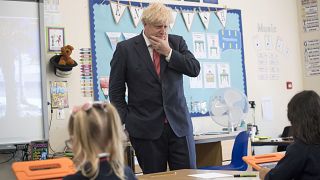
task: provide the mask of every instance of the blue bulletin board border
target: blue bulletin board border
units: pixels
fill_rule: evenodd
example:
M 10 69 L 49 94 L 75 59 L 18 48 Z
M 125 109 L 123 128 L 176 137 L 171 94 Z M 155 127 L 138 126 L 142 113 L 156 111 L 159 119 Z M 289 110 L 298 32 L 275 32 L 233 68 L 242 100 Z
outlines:
M 111 0 L 90 0 L 89 3 L 90 22 L 90 26 L 92 57 L 92 64 L 93 84 L 94 100 L 102 100 L 103 98 L 101 94 L 99 87 L 99 81 L 98 76 L 99 78 L 97 59 L 97 51 L 96 42 L 97 44 L 95 35 L 96 31 L 95 22 L 95 18 L 94 9 L 94 5 L 109 5 Z M 244 59 L 244 50 L 243 39 L 242 22 L 241 11 L 237 9 L 228 9 L 227 12 L 232 14 L 236 14 L 238 18 L 239 25 L 238 29 L 241 35 L 241 71 L 242 77 L 240 77 L 242 82 L 236 82 L 243 85 L 239 85 L 241 88 L 243 93 L 247 95 L 247 90 L 246 75 Z M 165 4 L 173 9 L 186 10 L 193 10 L 210 11 L 212 12 L 223 9 L 222 8 L 210 7 L 206 7 L 205 4 L 199 4 L 199 6 L 182 5 L 170 4 Z M 145 2 L 121 1 L 113 1 L 128 5 L 137 6 L 147 7 L 150 4 Z M 209 116 L 209 112 L 203 114 L 201 113 L 190 113 L 192 117 Z M 108 67 L 110 66 L 110 62 L 111 58 L 107 59 L 108 63 Z M 110 26 L 115 23 L 114 21 L 110 22 Z M 188 98 L 186 95 L 187 102 L 189 106 Z M 209 91 L 205 91 L 208 95 Z M 199 63 L 202 63 L 201 58 Z M 190 51 L 193 49 L 189 47 Z M 210 96 L 212 93 L 210 90 Z M 177 34 L 176 32 L 172 34 Z M 140 31 L 141 32 L 142 28 Z M 218 62 L 219 63 L 222 61 Z

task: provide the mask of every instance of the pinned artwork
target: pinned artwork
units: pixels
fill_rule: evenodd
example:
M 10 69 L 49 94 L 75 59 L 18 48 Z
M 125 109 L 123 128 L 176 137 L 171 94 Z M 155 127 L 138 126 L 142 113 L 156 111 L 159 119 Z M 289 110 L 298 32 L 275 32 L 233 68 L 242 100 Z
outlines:
M 63 47 L 64 45 L 64 28 L 60 27 L 48 27 L 47 30 L 47 42 L 48 52 L 60 52 L 62 46 Z
M 208 58 L 211 59 L 220 59 L 221 55 L 221 51 L 219 45 L 219 35 L 215 33 L 207 33 L 207 37 L 208 51 Z
M 59 109 L 67 108 L 69 107 L 68 96 L 68 94 L 67 81 L 52 81 L 54 82 L 50 82 L 50 86 L 51 102 L 51 107 L 52 109 L 61 108 Z
M 99 78 L 100 89 L 101 89 L 103 94 L 105 98 L 105 100 L 108 100 L 109 94 L 109 76 L 104 76 Z
M 218 65 L 217 63 L 218 79 L 219 88 L 224 88 L 231 87 L 231 85 L 230 78 L 231 80 L 230 73 L 230 65 L 227 63 L 219 63 Z

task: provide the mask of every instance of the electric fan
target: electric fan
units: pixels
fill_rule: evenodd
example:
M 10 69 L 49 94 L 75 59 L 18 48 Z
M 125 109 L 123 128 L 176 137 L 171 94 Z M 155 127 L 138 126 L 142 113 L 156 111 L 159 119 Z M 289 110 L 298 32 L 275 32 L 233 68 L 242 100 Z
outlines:
M 236 89 L 232 88 L 225 88 L 220 90 L 215 94 L 215 95 L 210 98 L 209 105 L 209 113 L 213 121 L 220 125 L 224 127 L 227 127 L 229 132 L 233 131 L 235 126 L 236 128 L 240 122 L 244 119 L 248 112 L 249 108 L 249 106 L 247 98 L 243 93 Z

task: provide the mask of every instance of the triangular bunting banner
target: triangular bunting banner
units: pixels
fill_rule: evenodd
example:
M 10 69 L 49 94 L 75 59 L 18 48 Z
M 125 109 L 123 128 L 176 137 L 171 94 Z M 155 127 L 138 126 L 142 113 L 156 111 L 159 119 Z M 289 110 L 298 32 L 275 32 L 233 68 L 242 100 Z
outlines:
M 173 19 L 172 23 L 169 24 L 171 25 L 169 25 L 172 30 L 175 23 L 178 12 L 176 10 L 172 10 L 172 21 Z
M 117 3 L 110 1 L 110 4 L 112 11 L 113 16 L 116 23 L 117 24 L 118 24 L 123 14 L 126 7 L 126 5 L 118 3 Z
M 125 40 L 129 39 L 138 35 L 137 33 L 123 33 L 125 32 L 122 33 L 125 39 Z
M 208 29 L 210 20 L 210 11 L 201 11 L 203 12 L 199 12 L 199 15 L 202 22 L 206 29 Z
M 142 7 L 134 6 L 130 6 L 129 8 L 132 19 L 134 23 L 135 27 L 137 27 L 139 22 L 140 22 L 141 17 L 143 12 L 143 8 Z
M 226 23 L 227 13 L 227 9 L 223 9 L 218 11 L 217 10 L 216 14 L 219 20 L 223 27 L 225 27 Z
M 190 31 L 194 16 L 194 12 L 193 11 L 191 12 L 182 12 L 183 18 L 185 23 L 188 30 L 189 31 Z
M 110 42 L 112 49 L 115 50 L 117 44 L 120 40 L 121 32 L 106 32 L 106 35 Z

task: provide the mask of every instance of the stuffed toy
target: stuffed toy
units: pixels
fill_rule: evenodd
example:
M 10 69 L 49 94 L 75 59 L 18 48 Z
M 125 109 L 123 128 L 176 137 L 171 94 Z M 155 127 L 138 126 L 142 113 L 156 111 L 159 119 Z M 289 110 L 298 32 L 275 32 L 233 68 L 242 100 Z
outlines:
M 63 46 L 61 49 L 61 55 L 60 59 L 58 63 L 60 65 L 74 65 L 75 63 L 75 62 L 70 56 L 72 52 L 75 49 L 70 45 L 65 45 L 67 46 Z

